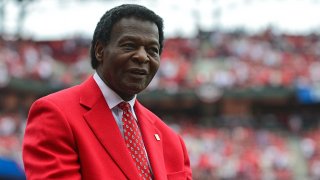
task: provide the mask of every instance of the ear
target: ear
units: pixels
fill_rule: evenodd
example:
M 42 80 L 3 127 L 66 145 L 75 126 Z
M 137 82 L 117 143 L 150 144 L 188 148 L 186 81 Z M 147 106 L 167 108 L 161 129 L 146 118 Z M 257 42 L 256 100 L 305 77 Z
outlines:
M 97 41 L 95 45 L 95 56 L 97 60 L 101 62 L 103 58 L 104 46 L 100 41 Z

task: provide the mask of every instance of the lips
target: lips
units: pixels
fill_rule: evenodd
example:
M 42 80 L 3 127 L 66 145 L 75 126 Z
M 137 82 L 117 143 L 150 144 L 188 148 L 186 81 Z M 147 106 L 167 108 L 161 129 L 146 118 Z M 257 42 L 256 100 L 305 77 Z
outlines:
M 133 68 L 128 71 L 132 74 L 139 75 L 147 75 L 148 73 L 148 71 L 144 69 L 138 68 Z

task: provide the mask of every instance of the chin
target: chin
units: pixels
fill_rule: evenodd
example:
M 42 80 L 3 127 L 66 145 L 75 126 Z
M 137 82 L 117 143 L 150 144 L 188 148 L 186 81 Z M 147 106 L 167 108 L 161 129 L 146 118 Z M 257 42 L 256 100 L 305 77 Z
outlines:
M 144 85 L 143 87 L 139 86 L 130 86 L 129 88 L 128 86 L 128 91 L 132 94 L 137 94 L 144 90 L 146 88 Z

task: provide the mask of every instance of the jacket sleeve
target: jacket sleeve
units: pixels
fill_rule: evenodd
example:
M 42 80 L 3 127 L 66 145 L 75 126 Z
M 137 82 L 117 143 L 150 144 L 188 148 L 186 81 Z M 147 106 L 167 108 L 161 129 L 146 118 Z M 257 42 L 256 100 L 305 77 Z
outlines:
M 40 99 L 33 104 L 30 110 L 27 122 L 23 144 L 23 158 L 24 166 L 27 178 L 31 180 L 36 179 L 68 179 L 72 180 L 81 179 L 79 160 L 72 130 L 62 110 L 53 103 L 45 99 Z

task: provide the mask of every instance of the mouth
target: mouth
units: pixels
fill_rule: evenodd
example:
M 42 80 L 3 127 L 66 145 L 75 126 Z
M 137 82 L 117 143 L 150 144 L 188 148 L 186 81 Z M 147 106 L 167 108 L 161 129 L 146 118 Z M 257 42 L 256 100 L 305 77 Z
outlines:
M 142 75 L 140 76 L 144 75 L 147 75 L 148 73 L 148 71 L 144 69 L 138 68 L 133 68 L 129 70 L 129 73 L 136 75 Z

